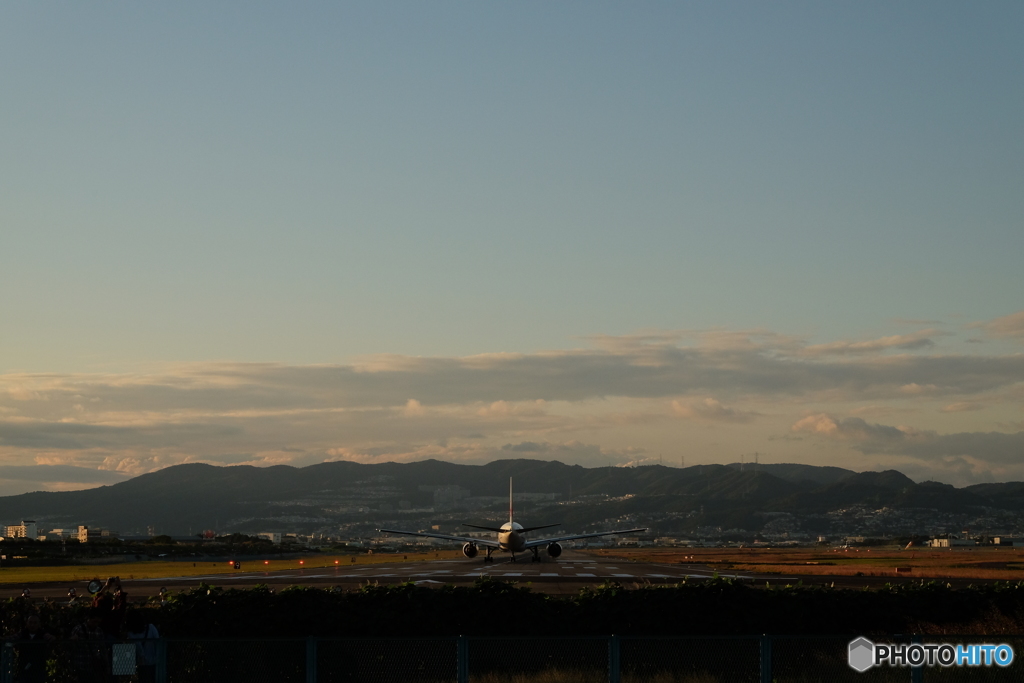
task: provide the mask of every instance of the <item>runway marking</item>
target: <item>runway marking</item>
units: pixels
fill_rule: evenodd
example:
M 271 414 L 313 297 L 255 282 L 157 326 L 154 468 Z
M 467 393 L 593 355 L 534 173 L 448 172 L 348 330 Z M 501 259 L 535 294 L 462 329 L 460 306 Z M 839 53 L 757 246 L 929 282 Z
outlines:
M 545 577 L 556 577 L 561 576 L 557 573 L 542 573 L 538 576 Z
M 630 574 L 612 574 L 613 577 L 624 578 L 631 578 L 634 576 Z
M 494 574 L 497 576 L 522 576 L 523 574 L 519 572 L 506 572 L 508 573 L 498 574 Z
M 578 573 L 577 572 L 576 577 L 587 577 L 591 578 L 595 577 L 595 574 L 589 573 Z
M 650 578 L 682 578 L 680 577 L 661 574 L 648 574 L 644 576 L 646 576 Z

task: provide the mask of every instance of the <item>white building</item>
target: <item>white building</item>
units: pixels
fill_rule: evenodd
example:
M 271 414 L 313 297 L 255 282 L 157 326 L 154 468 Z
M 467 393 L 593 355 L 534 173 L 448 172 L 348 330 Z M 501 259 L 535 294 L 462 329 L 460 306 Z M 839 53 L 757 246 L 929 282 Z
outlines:
M 6 525 L 5 536 L 11 538 L 26 538 L 36 540 L 38 537 L 36 521 L 27 520 L 23 520 L 20 525 Z
M 969 539 L 955 538 L 935 538 L 930 541 L 930 546 L 933 548 L 971 547 L 976 545 L 975 541 Z
M 280 545 L 282 541 L 282 534 L 279 532 L 261 532 L 256 535 L 260 538 L 270 540 L 273 544 Z

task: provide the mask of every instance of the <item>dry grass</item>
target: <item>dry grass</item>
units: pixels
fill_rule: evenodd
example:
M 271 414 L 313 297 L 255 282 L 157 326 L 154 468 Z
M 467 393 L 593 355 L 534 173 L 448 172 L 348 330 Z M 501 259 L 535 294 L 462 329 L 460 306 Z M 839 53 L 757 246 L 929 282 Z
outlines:
M 278 560 L 247 560 L 244 556 L 240 557 L 241 569 L 237 571 L 226 562 L 196 561 L 146 561 L 127 563 L 82 565 L 55 567 L 0 567 L 0 585 L 36 583 L 87 581 L 96 577 L 119 576 L 123 579 L 138 579 L 189 576 L 226 575 L 236 573 L 316 570 L 321 575 L 324 569 L 337 569 L 341 573 L 352 568 L 371 564 L 413 562 L 429 560 L 462 558 L 461 551 L 444 551 L 413 553 L 387 553 L 368 555 L 323 555 L 307 556 Z
M 901 576 L 934 579 L 1024 580 L 1024 550 L 1004 548 L 902 549 L 889 547 L 863 548 L 844 549 L 819 548 L 723 548 L 595 550 L 588 553 L 628 560 L 666 564 L 698 564 L 728 572 L 815 576 Z M 897 568 L 910 570 L 897 572 Z

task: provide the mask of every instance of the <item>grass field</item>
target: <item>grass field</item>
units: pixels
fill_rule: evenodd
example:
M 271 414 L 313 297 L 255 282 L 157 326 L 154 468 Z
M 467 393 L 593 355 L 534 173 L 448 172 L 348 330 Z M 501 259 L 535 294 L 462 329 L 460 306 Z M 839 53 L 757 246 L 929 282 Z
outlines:
M 676 564 L 701 564 L 730 571 L 820 576 L 906 576 L 918 578 L 943 578 L 1024 581 L 1024 550 L 1004 548 L 904 549 L 890 547 L 862 548 L 847 549 L 819 548 L 708 548 L 596 550 L 586 552 L 603 557 L 613 557 L 637 561 Z
M 463 557 L 461 551 L 446 550 L 419 553 L 297 556 L 293 558 L 277 560 L 247 560 L 244 556 L 239 558 L 241 569 L 236 570 L 227 562 L 195 561 L 144 561 L 128 563 L 49 567 L 0 567 L 0 585 L 20 585 L 34 583 L 69 583 L 111 576 L 118 576 L 123 579 L 137 579 L 184 576 L 200 576 L 260 571 L 302 570 L 362 566 L 381 563 L 410 562 L 441 559 L 454 559 Z

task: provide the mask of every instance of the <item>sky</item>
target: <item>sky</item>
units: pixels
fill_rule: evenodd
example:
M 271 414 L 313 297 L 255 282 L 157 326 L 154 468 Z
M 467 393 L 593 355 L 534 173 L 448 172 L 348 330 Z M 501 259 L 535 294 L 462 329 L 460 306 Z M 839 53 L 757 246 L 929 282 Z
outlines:
M 743 459 L 899 470 L 916 479 L 963 484 L 1024 479 L 1024 46 L 1024 5 L 995 1 L 979 4 L 944 2 L 344 3 L 0 4 L 0 348 L 0 494 L 93 487 L 182 462 L 308 465 L 326 460 L 486 462 L 497 458 L 534 457 L 587 465 L 728 463 Z

